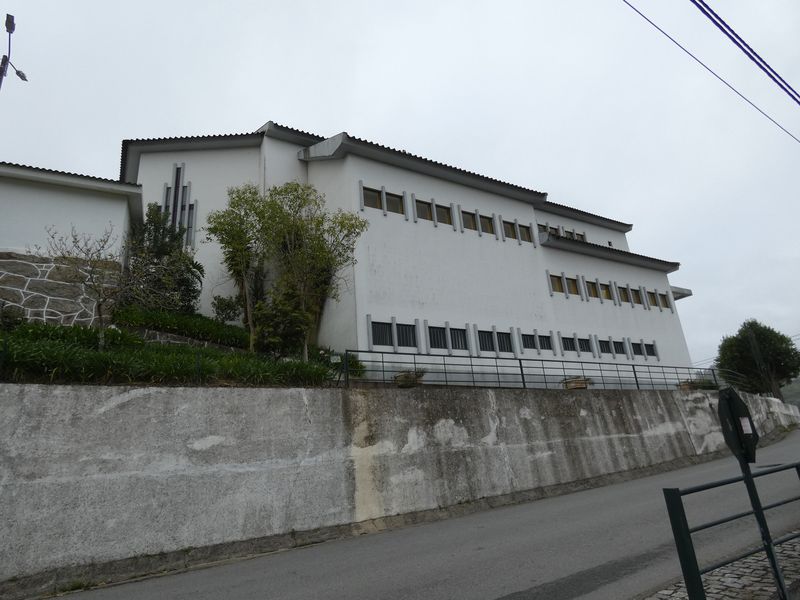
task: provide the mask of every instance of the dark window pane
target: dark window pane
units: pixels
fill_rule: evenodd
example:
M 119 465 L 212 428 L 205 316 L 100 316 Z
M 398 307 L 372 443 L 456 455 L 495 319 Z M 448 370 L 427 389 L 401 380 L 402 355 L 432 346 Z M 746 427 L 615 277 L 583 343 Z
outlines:
M 640 343 L 632 343 L 631 345 L 633 352 L 634 355 L 638 355 L 639 356 L 643 355 L 643 351 L 642 344 Z
M 615 341 L 613 342 L 614 348 L 614 352 L 617 354 L 626 354 L 624 342 L 620 341 Z
M 575 233 L 569 230 L 565 230 L 564 235 L 565 238 L 570 239 L 574 239 L 575 237 Z
M 394 194 L 386 193 L 387 211 L 399 214 L 404 214 L 404 207 L 403 196 Z
M 436 214 L 437 222 L 444 224 L 452 225 L 452 214 L 449 206 L 436 205 Z
M 565 337 L 562 340 L 562 349 L 565 351 L 576 351 L 576 347 L 574 339 Z
M 431 203 L 418 200 L 416 200 L 416 208 L 418 219 L 433 220 L 432 213 Z
M 669 309 L 670 307 L 669 298 L 667 294 L 659 294 L 660 299 L 662 308 L 666 308 Z
M 658 307 L 658 303 L 656 294 L 654 292 L 648 291 L 647 294 L 648 302 L 651 307 Z
M 547 232 L 548 230 L 547 226 L 542 224 L 537 224 L 537 228 L 539 232 Z
M 585 236 L 584 234 L 576 233 L 575 235 L 575 239 L 581 241 L 585 241 Z
M 451 345 L 452 349 L 456 350 L 467 350 L 467 346 L 466 329 L 460 329 L 450 328 L 451 341 Z
M 494 338 L 492 331 L 479 331 L 479 344 L 480 350 L 485 351 L 495 351 Z
M 393 346 L 391 323 L 377 322 L 372 321 L 372 329 L 373 343 L 374 345 Z
M 462 217 L 463 225 L 465 229 L 476 230 L 477 232 L 477 224 L 474 212 L 473 213 L 462 211 Z
M 645 351 L 648 356 L 656 356 L 655 348 L 654 344 L 645 344 Z
M 416 326 L 412 324 L 397 324 L 398 346 L 411 347 L 417 347 Z
M 639 289 L 632 289 L 633 300 L 635 304 L 642 304 L 642 298 L 641 293 Z
M 600 349 L 600 353 L 611 354 L 611 345 L 609 341 L 604 340 L 600 340 L 599 343 Z
M 562 293 L 564 292 L 563 281 L 560 275 L 550 275 L 550 279 L 552 287 L 554 292 L 558 292 Z
M 540 348 L 544 350 L 552 350 L 552 343 L 550 335 L 540 335 L 539 340 Z
M 364 200 L 364 206 L 372 208 L 381 209 L 381 191 L 369 188 L 363 188 Z
M 597 285 L 595 282 L 589 282 L 586 282 L 588 295 L 591 297 L 597 298 L 599 297 L 599 293 Z
M 578 341 L 580 351 L 585 352 L 591 352 L 591 344 L 589 339 L 581 338 L 579 338 Z
M 610 285 L 606 284 L 600 284 L 600 289 L 602 297 L 602 298 L 612 300 L 613 298 Z
M 481 231 L 484 233 L 491 234 L 495 234 L 494 219 L 491 217 L 480 215 Z
M 531 230 L 529 226 L 519 225 L 520 235 L 520 240 L 527 242 L 532 242 Z
M 566 278 L 567 286 L 569 293 L 574 295 L 578 295 L 578 284 L 576 278 Z
M 523 348 L 528 349 L 536 349 L 535 339 L 535 335 L 526 334 L 522 334 L 522 342 Z
M 431 348 L 443 349 L 447 349 L 446 334 L 446 329 L 443 327 L 428 327 L 429 331 L 430 343 Z
M 554 236 L 558 237 L 560 235 L 559 228 L 557 227 L 549 227 L 549 233 Z
M 628 289 L 623 287 L 618 287 L 619 295 L 621 301 L 624 302 L 630 302 L 630 296 L 628 292 Z
M 513 222 L 503 221 L 503 230 L 506 238 L 517 239 L 516 232 L 515 224 Z
M 510 333 L 502 332 L 498 332 L 497 334 L 499 350 L 502 352 L 513 352 L 512 342 Z

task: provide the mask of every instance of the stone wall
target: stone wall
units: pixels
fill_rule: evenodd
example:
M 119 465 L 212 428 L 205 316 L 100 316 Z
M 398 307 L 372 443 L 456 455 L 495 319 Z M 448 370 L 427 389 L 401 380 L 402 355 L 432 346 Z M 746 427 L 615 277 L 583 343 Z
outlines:
M 0 252 L 0 301 L 6 314 L 21 316 L 27 320 L 68 325 L 77 324 L 90 326 L 95 322 L 95 302 L 85 284 L 86 270 L 58 263 L 52 259 L 9 252 Z
M 427 387 L 408 389 L 308 389 L 152 388 L 0 384 L 0 597 L 12 597 L 17 590 L 50 592 L 74 580 L 113 580 L 214 559 L 274 549 L 465 511 L 471 506 L 488 507 L 596 485 L 709 456 L 725 448 L 716 415 L 715 392 L 643 391 L 446 389 Z M 800 423 L 798 409 L 774 399 L 747 396 L 759 433 L 763 436 Z

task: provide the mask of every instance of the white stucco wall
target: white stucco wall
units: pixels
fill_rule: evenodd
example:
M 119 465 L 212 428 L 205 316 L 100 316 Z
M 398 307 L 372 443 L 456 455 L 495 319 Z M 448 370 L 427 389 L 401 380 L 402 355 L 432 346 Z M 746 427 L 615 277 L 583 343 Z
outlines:
M 398 323 L 421 323 L 417 334 L 423 348 L 424 322 L 432 326 L 444 326 L 447 321 L 451 327 L 486 330 L 508 331 L 519 327 L 522 333 L 553 333 L 557 354 L 542 352 L 542 358 L 636 362 L 688 366 L 689 356 L 677 312 L 589 300 L 557 293 L 551 296 L 546 271 L 609 281 L 668 293 L 668 278 L 663 272 L 549 248 L 478 232 L 420 219 L 415 224 L 411 210 L 411 193 L 423 200 L 455 205 L 466 211 L 479 211 L 483 215 L 500 214 L 504 220 L 536 225 L 537 215 L 531 205 L 350 155 L 346 159 L 313 163 L 309 167 L 309 180 L 326 193 L 331 206 L 359 211 L 359 181 L 366 187 L 408 194 L 407 216 L 366 207 L 360 212 L 371 224 L 357 246 L 354 293 L 337 304 L 328 304 L 323 324 L 324 342 L 344 350 L 333 334 L 356 313 L 357 342 L 360 349 L 368 348 L 367 314 L 375 321 L 387 322 L 394 317 Z M 634 343 L 656 343 L 658 357 L 594 356 L 590 353 L 562 352 L 557 343 L 557 331 L 566 336 L 630 339 Z M 624 234 L 591 224 L 546 215 L 537 219 L 585 231 L 589 242 L 599 243 L 610 238 L 618 250 L 626 246 Z M 522 350 L 533 359 L 536 350 Z M 411 352 L 416 349 L 402 346 L 399 350 Z
M 252 148 L 142 153 L 137 181 L 142 185 L 143 205 L 151 203 L 163 204 L 164 185 L 172 181 L 174 164 L 185 164 L 184 181 L 191 183 L 191 201 L 196 203 L 196 259 L 204 265 L 205 275 L 200 301 L 200 312 L 211 316 L 211 302 L 214 295 L 230 296 L 235 294 L 235 288 L 221 262 L 221 254 L 219 244 L 207 241 L 203 229 L 207 223 L 207 217 L 211 211 L 224 209 L 227 204 L 227 189 L 247 183 L 262 185 L 261 155 L 258 147 Z
M 113 249 L 120 250 L 127 235 L 129 224 L 129 214 L 126 196 L 117 194 L 0 176 L 0 249 L 25 254 L 28 250 L 35 251 L 38 245 L 46 254 L 48 245 L 47 227 L 52 226 L 60 235 L 69 235 L 73 225 L 78 233 L 98 237 L 111 227 L 116 240 Z
M 542 352 L 541 358 L 556 358 L 688 365 L 690 360 L 677 312 L 589 300 L 550 293 L 546 272 L 610 281 L 669 293 L 669 280 L 663 272 L 541 246 L 538 242 L 537 223 L 557 225 L 585 234 L 588 242 L 628 251 L 625 233 L 543 211 L 538 214 L 530 204 L 352 155 L 340 159 L 305 162 L 297 158 L 298 145 L 265 137 L 260 148 L 143 153 L 138 180 L 143 186 L 144 203 L 162 201 L 164 184 L 170 180 L 174 163 L 186 163 L 185 180 L 191 182 L 191 198 L 199 203 L 197 257 L 207 268 L 201 300 L 201 313 L 210 314 L 213 295 L 231 295 L 235 292 L 221 263 L 218 245 L 204 241 L 201 229 L 210 210 L 225 208 L 227 188 L 249 181 L 265 188 L 291 181 L 309 182 L 325 195 L 328 208 L 357 211 L 371 223 L 357 246 L 355 268 L 345 274 L 339 300 L 327 303 L 319 331 L 319 342 L 340 350 L 369 347 L 367 315 L 376 321 L 419 322 L 420 347 L 424 347 L 424 324 L 488 330 L 549 333 L 631 341 L 657 344 L 658 357 L 597 356 L 584 352 L 562 354 L 556 334 L 552 339 L 557 353 Z M 502 228 L 499 218 L 531 226 L 536 244 L 485 234 L 424 220 L 413 221 L 411 193 L 419 199 L 488 215 L 497 215 L 496 229 Z M 365 186 L 408 196 L 406 216 L 369 208 L 360 211 L 359 181 Z M 532 358 L 539 355 L 516 344 L 521 354 Z

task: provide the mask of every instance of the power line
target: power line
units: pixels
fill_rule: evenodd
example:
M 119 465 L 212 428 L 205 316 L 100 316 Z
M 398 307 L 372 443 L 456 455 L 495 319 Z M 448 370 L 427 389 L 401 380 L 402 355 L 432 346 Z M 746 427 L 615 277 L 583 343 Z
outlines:
M 786 129 L 770 116 L 741 93 L 729 83 L 709 67 L 682 45 L 652 21 L 635 7 L 627 0 L 621 0 L 651 25 L 676 45 L 716 78 L 770 121 L 795 141 L 800 144 L 800 139 Z
M 765 60 L 742 39 L 729 25 L 702 0 L 690 0 L 702 13 L 752 61 L 796 103 L 800 106 L 800 94 L 777 73 Z

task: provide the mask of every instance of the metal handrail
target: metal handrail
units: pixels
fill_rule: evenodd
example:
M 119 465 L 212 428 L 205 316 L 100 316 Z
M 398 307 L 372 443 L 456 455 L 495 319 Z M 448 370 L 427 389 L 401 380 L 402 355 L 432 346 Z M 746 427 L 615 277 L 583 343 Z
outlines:
M 421 354 L 417 352 L 389 352 L 370 350 L 346 350 L 344 364 L 346 371 L 344 379 L 347 386 L 354 380 L 373 383 L 393 383 L 397 374 L 412 371 L 419 383 L 432 385 L 513 388 L 546 388 L 569 387 L 573 389 L 583 387 L 606 389 L 671 389 L 686 384 L 690 385 L 702 382 L 702 388 L 717 389 L 725 376 L 716 369 L 632 363 L 534 358 L 437 354 Z

